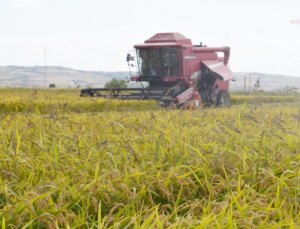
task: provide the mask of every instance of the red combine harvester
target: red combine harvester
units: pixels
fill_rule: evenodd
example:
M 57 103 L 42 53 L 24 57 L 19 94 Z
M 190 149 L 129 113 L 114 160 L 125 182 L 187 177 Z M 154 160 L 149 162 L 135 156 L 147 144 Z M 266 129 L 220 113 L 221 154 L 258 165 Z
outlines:
M 142 88 L 94 88 L 81 90 L 81 96 L 95 96 L 107 98 L 128 99 L 159 100 L 158 104 L 164 107 L 173 106 L 180 108 L 191 107 L 197 107 L 201 104 L 205 106 L 230 106 L 229 82 L 232 78 L 232 72 L 227 66 L 230 54 L 230 47 L 208 47 L 201 45 L 192 45 L 192 41 L 179 33 L 158 33 L 146 41 L 142 44 L 135 45 L 134 50 L 127 55 L 127 61 L 130 68 L 131 81 L 141 82 Z M 142 82 L 148 82 L 148 86 L 144 87 Z

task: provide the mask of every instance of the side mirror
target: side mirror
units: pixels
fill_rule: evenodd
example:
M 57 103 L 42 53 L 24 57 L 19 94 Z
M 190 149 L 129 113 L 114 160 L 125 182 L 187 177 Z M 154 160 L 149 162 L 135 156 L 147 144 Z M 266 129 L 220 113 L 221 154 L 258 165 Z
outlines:
M 134 61 L 134 56 L 130 55 L 132 54 L 127 54 L 126 60 L 128 61 L 126 62 L 133 61 Z

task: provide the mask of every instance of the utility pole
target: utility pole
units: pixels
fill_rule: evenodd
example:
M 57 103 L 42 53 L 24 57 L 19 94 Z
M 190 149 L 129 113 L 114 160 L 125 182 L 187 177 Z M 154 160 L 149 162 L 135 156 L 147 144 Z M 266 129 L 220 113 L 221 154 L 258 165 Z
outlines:
M 249 77 L 248 81 L 249 79 L 248 84 L 248 94 L 250 92 L 251 82 L 251 78 L 252 74 L 250 72 L 248 76 Z
M 247 78 L 248 77 L 244 76 L 244 92 L 248 91 L 247 90 Z
M 48 50 L 44 49 L 43 53 L 44 57 L 43 55 L 44 59 L 44 65 L 46 68 L 47 64 L 47 51 Z
M 46 77 L 47 73 L 47 52 L 46 47 L 43 52 L 44 67 L 44 74 Z

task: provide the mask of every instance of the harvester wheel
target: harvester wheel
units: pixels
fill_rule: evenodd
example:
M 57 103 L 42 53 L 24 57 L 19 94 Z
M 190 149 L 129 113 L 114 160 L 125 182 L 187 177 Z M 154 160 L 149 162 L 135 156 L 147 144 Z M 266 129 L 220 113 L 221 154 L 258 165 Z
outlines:
M 226 91 L 220 91 L 217 96 L 217 107 L 229 107 L 231 105 L 230 94 Z

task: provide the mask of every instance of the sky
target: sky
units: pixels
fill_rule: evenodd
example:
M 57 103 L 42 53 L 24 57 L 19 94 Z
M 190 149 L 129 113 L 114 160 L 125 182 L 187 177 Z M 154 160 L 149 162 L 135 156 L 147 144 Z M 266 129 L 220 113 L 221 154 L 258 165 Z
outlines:
M 142 43 L 156 33 L 161 32 L 179 32 L 192 40 L 194 44 L 202 43 L 211 46 L 231 46 L 230 68 L 235 72 L 257 72 L 300 76 L 300 0 L 253 0 L 249 1 L 231 0 L 105 0 L 0 0 L 0 66 L 11 65 L 20 65 L 24 66 L 41 65 L 62 66 L 85 70 L 118 71 L 128 71 L 125 55 L 136 44 Z

